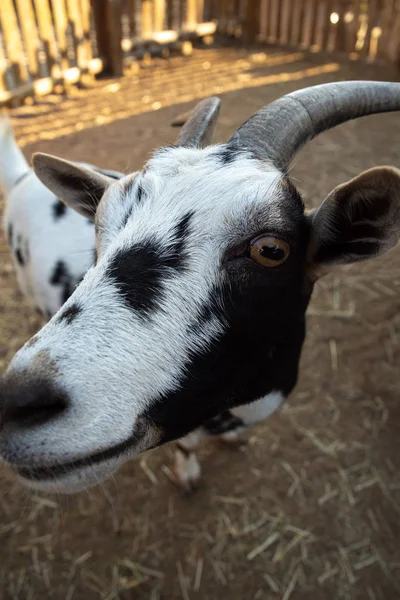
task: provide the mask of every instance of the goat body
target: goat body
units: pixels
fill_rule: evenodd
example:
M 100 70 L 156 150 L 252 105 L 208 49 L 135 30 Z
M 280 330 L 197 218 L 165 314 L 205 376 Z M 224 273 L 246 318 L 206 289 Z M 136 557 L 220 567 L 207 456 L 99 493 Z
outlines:
M 93 223 L 65 205 L 39 180 L 28 164 L 14 137 L 10 119 L 3 116 L 0 120 L 0 188 L 5 198 L 4 227 L 11 252 L 19 286 L 25 297 L 45 318 L 49 318 L 59 310 L 81 280 L 89 267 L 94 263 L 95 243 L 95 235 Z M 94 169 L 115 178 L 119 178 L 123 175 L 117 172 L 101 170 L 85 163 L 79 163 L 83 166 Z

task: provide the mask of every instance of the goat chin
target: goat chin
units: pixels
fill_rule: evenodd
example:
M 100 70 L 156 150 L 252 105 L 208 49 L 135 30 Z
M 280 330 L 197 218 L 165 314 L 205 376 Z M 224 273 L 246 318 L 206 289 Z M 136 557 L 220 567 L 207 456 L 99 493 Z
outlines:
M 101 483 L 116 473 L 123 460 L 114 460 L 82 467 L 53 478 L 43 479 L 32 479 L 18 475 L 18 479 L 24 486 L 36 491 L 47 493 L 61 494 L 65 495 L 72 494 L 91 488 Z

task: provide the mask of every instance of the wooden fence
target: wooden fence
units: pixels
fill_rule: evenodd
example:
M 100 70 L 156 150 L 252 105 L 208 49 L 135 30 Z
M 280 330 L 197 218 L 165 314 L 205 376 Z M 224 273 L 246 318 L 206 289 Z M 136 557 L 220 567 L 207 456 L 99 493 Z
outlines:
M 96 54 L 96 37 L 93 21 L 90 0 L 5 0 L 0 0 L 0 103 L 31 95 L 43 95 L 49 93 L 55 87 L 77 82 L 81 74 L 86 72 L 95 73 L 102 70 L 102 62 Z
M 353 58 L 382 59 L 400 63 L 400 0 L 56 0 L 0 0 L 0 104 L 64 89 L 69 84 L 78 82 L 85 73 L 94 74 L 105 70 L 114 75 L 122 75 L 125 66 L 136 59 L 155 54 L 166 56 L 174 49 L 189 55 L 195 38 L 211 44 L 216 33 L 250 42 L 258 42 L 288 46 L 296 46 L 313 51 L 342 52 Z
M 400 57 L 400 0 L 259 0 L 252 3 L 258 17 L 256 26 L 251 33 L 260 40 L 273 44 L 297 46 L 315 51 L 341 52 L 353 58 L 366 58 L 372 61 L 381 59 L 399 63 Z

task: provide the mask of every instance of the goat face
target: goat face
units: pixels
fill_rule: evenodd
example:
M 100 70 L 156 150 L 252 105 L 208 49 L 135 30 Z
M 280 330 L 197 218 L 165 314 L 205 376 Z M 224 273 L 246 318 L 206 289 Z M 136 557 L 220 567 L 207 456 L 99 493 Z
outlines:
M 48 490 L 73 491 L 95 484 L 115 471 L 121 463 L 141 451 L 183 436 L 223 410 L 252 402 L 276 390 L 286 396 L 294 385 L 304 333 L 305 312 L 315 280 L 333 264 L 355 261 L 379 254 L 395 244 L 400 228 L 400 172 L 389 168 L 373 169 L 333 191 L 316 213 L 305 216 L 301 198 L 282 171 L 248 151 L 225 145 L 198 149 L 180 147 L 160 150 L 141 172 L 114 182 L 70 163 L 42 155 L 35 160 L 35 172 L 57 195 L 86 216 L 94 215 L 97 234 L 97 261 L 68 301 L 50 322 L 16 354 L 4 378 L 0 392 L 3 427 L 0 436 L 0 453 L 28 483 Z
M 70 487 L 85 463 L 78 476 L 99 478 L 135 452 L 180 437 L 225 408 L 253 401 L 272 391 L 293 386 L 298 357 L 303 337 L 304 312 L 308 297 L 303 293 L 303 278 L 308 231 L 301 198 L 273 167 L 244 155 L 231 158 L 227 165 L 224 146 L 199 150 L 178 148 L 161 151 L 150 161 L 143 173 L 125 178 L 107 188 L 96 211 L 97 262 L 58 314 L 15 356 L 2 387 L 12 389 L 12 399 L 8 398 L 4 416 L 13 434 L 3 434 L 2 454 L 10 463 L 39 468 L 31 473 L 35 477 L 70 471 L 64 478 Z M 37 387 L 31 401 L 25 390 Z M 21 405 L 16 396 L 25 395 Z M 26 467 L 19 472 L 28 475 Z

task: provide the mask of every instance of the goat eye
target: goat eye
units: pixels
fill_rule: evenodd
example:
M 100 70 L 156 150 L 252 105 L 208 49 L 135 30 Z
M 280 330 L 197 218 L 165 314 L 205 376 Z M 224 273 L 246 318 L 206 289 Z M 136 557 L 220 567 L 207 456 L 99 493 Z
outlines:
M 273 237 L 261 236 L 251 242 L 250 247 L 250 258 L 263 267 L 277 267 L 284 263 L 287 259 L 290 253 L 290 247 L 286 241 Z

